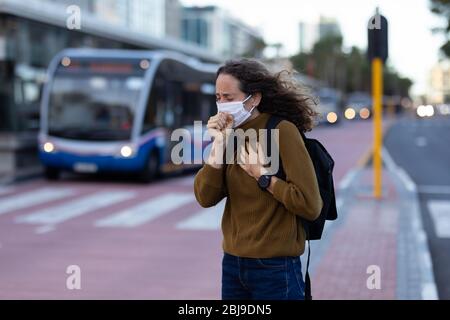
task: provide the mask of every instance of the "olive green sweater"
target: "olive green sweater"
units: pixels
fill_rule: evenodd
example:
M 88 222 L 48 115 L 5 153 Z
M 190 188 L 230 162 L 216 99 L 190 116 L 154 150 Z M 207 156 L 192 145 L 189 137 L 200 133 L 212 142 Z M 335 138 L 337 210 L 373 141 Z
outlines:
M 224 252 L 237 256 L 255 258 L 266 258 L 282 256 L 298 256 L 304 252 L 305 244 L 305 233 L 297 216 L 312 220 L 319 216 L 322 207 L 322 203 L 312 162 L 296 126 L 288 121 L 281 121 L 277 127 L 279 131 L 279 150 L 286 177 L 285 181 L 280 179 L 273 185 L 273 194 L 259 188 L 256 179 L 247 174 L 238 164 L 224 164 L 220 170 L 205 163 L 195 177 L 194 188 L 196 199 L 202 207 L 212 207 L 226 197 L 226 203 L 222 219 L 223 247 Z M 255 118 L 240 126 L 244 131 L 250 128 L 257 129 L 265 129 L 269 115 L 263 112 Z

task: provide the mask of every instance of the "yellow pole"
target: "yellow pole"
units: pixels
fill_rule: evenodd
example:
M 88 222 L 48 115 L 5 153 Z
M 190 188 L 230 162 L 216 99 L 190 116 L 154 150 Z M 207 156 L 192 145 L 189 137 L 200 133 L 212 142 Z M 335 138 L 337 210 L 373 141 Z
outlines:
M 383 69 L 382 61 L 379 57 L 372 60 L 372 84 L 373 106 L 374 143 L 373 152 L 374 185 L 374 198 L 380 199 L 382 195 L 382 158 L 381 154 L 382 142 L 382 103 L 383 81 L 382 77 Z

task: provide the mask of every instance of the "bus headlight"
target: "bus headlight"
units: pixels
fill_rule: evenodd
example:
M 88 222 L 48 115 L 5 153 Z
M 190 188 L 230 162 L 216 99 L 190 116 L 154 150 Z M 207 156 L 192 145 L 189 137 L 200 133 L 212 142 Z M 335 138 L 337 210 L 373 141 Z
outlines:
M 336 122 L 338 118 L 336 113 L 334 112 L 329 112 L 326 117 L 328 122 L 331 124 L 335 123 Z
M 349 107 L 345 110 L 345 111 L 344 115 L 346 119 L 351 120 L 355 118 L 356 114 L 355 110 L 353 108 Z
M 54 144 L 50 142 L 45 142 L 43 145 L 43 150 L 48 153 L 50 153 L 54 151 L 55 149 Z
M 133 155 L 134 151 L 134 149 L 129 145 L 125 145 L 121 147 L 120 151 L 120 155 L 126 158 L 127 158 Z

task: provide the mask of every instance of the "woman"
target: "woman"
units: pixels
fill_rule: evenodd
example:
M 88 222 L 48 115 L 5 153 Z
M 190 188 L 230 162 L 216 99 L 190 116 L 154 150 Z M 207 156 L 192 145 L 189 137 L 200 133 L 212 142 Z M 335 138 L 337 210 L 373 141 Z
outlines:
M 310 104 L 310 100 L 294 82 L 283 78 L 281 73 L 273 76 L 262 63 L 250 59 L 230 60 L 218 69 L 216 80 L 216 98 L 219 112 L 210 118 L 207 125 L 210 134 L 214 137 L 209 158 L 196 176 L 194 185 L 196 200 L 204 207 L 211 207 L 227 197 L 222 220 L 223 244 L 224 254 L 222 264 L 222 299 L 304 299 L 304 284 L 301 269 L 300 255 L 305 251 L 305 233 L 296 216 L 312 221 L 319 216 L 322 205 L 314 168 L 299 131 L 309 131 L 312 127 L 315 113 Z M 226 138 L 232 128 L 239 128 L 245 131 L 251 129 L 257 130 L 265 128 L 270 115 L 281 116 L 284 120 L 278 124 L 279 136 L 279 152 L 286 177 L 285 180 L 272 176 L 268 176 L 268 183 L 262 185 L 260 178 L 264 169 L 260 163 L 224 163 L 223 158 Z

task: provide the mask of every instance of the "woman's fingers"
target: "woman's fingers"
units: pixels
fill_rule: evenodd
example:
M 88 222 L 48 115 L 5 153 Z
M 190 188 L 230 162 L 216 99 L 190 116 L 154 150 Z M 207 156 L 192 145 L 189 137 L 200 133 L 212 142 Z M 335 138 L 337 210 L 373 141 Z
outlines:
M 230 114 L 226 113 L 225 116 L 225 127 L 228 128 L 232 128 L 234 120 L 233 116 Z
M 232 126 L 232 117 L 231 115 L 226 113 L 221 112 L 211 117 L 210 118 L 207 125 L 208 128 L 213 128 L 213 127 L 219 130 L 223 130 L 226 128 L 231 128 Z M 231 126 L 230 123 L 230 118 L 231 120 Z
M 220 130 L 222 130 L 222 126 L 223 127 L 219 121 L 217 120 L 209 120 L 207 124 L 207 128 L 214 128 Z

